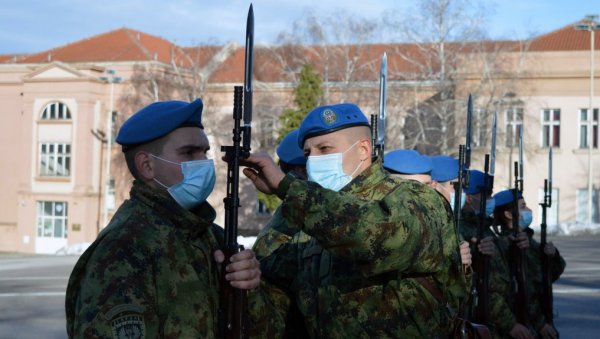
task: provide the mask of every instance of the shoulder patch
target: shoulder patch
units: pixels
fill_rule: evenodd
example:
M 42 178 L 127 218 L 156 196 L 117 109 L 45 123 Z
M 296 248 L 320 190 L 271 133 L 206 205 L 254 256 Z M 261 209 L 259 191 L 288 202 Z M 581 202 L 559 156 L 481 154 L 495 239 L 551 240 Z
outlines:
M 115 306 L 104 315 L 107 320 L 111 322 L 112 331 L 114 339 L 137 338 L 141 339 L 146 337 L 144 318 L 142 314 L 144 310 L 143 306 L 132 304 L 124 304 Z

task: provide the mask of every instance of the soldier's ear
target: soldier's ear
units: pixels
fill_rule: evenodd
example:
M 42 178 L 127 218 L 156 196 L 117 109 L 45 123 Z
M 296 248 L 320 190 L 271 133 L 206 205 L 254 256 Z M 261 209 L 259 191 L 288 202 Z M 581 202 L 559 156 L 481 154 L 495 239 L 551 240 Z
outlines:
M 372 151 L 372 149 L 371 140 L 367 139 L 361 139 L 358 145 L 360 153 L 360 159 L 361 161 L 365 161 L 366 159 L 370 159 Z
M 502 213 L 504 213 L 504 217 L 508 220 L 512 220 L 512 211 L 507 210 Z
M 134 157 L 137 172 L 140 177 L 143 181 L 149 181 L 153 180 L 155 176 L 154 171 L 154 162 L 153 164 L 154 159 L 150 155 L 150 154 L 144 151 L 140 151 L 136 153 L 135 158 Z

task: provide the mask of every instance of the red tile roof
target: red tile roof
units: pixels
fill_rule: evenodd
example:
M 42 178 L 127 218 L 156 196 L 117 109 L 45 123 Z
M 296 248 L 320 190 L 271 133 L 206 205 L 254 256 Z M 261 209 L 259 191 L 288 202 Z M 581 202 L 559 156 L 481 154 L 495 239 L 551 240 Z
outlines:
M 310 62 L 326 81 L 376 81 L 378 77 L 379 60 L 384 50 L 388 55 L 388 72 L 390 80 L 409 79 L 420 72 L 415 65 L 400 55 L 408 56 L 409 59 L 428 60 L 435 70 L 435 62 L 427 45 L 405 44 L 373 44 L 371 45 L 339 45 L 319 46 L 289 45 L 269 47 L 265 46 L 255 46 L 255 76 L 258 81 L 271 82 L 286 82 L 293 81 L 303 63 Z M 168 64 L 175 62 L 179 66 L 206 65 L 224 46 L 180 47 L 162 38 L 127 28 L 121 28 L 39 53 L 27 55 L 0 55 L 0 63 L 45 63 L 51 61 L 59 61 L 67 63 L 85 62 L 148 61 L 154 60 Z M 589 50 L 590 44 L 589 32 L 575 30 L 574 25 L 570 25 L 528 41 L 483 41 L 483 43 L 448 43 L 447 50 L 469 52 L 481 45 L 486 50 L 517 50 L 530 43 L 529 51 L 546 51 Z M 244 46 L 234 49 L 215 70 L 208 81 L 216 83 L 243 82 Z M 600 31 L 595 37 L 596 49 L 600 48 Z
M 575 23 L 532 39 L 528 50 L 537 52 L 556 51 L 590 50 L 590 31 L 580 31 L 575 29 Z M 595 48 L 596 50 L 600 48 L 600 30 L 594 34 Z

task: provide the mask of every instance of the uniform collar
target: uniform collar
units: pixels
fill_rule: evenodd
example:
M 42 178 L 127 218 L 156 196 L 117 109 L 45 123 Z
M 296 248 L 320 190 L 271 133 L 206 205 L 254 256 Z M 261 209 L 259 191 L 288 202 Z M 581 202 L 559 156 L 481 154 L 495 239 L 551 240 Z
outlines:
M 196 237 L 207 230 L 213 223 L 216 217 L 216 212 L 212 206 L 207 202 L 205 202 L 191 210 L 184 209 L 170 196 L 161 191 L 146 184 L 139 180 L 135 180 L 132 187 L 130 194 L 132 200 L 137 200 L 146 205 L 162 217 L 170 221 L 177 228 L 193 237 Z

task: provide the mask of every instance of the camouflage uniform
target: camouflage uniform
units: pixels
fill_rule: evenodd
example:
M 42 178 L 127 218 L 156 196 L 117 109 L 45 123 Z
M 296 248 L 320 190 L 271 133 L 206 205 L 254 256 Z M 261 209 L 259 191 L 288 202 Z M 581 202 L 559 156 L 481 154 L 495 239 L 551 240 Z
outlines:
M 71 275 L 66 292 L 66 304 L 67 330 L 69 337 L 86 338 L 114 338 L 129 337 L 167 338 L 216 337 L 219 279 L 219 268 L 213 258 L 213 252 L 218 249 L 222 239 L 222 229 L 212 223 L 217 213 L 206 201 L 191 211 L 183 209 L 172 198 L 136 180 L 130 192 L 131 198 L 121 206 L 109 224 L 78 261 Z
M 534 330 L 539 332 L 545 324 L 546 320 L 542 310 L 541 301 L 543 289 L 542 280 L 542 271 L 540 255 L 540 244 L 533 237 L 534 231 L 528 228 L 524 231 L 527 233 L 529 240 L 529 247 L 527 251 L 527 269 L 526 273 L 528 297 L 528 315 L 529 321 Z M 564 270 L 566 264 L 564 260 L 557 251 L 550 261 L 550 270 L 552 282 L 557 280 Z M 507 246 L 511 245 L 508 237 L 512 232 L 511 230 L 502 230 L 501 237 Z M 513 293 L 511 303 L 513 307 L 519 302 L 516 298 L 516 293 Z M 507 251 L 506 256 L 509 261 L 511 253 Z
M 444 260 L 442 230 L 448 226 L 442 199 L 434 190 L 419 183 L 389 178 L 378 161 L 338 192 L 325 189 L 314 183 L 302 181 L 287 175 L 279 185 L 278 195 L 284 199 L 281 209 L 287 225 L 296 225 L 314 238 L 307 242 L 287 242 L 270 255 L 261 259 L 261 269 L 265 280 L 293 293 L 312 337 L 327 338 L 446 337 L 450 314 L 446 306 L 440 304 L 414 277 L 425 277 L 439 288 L 447 281 L 448 261 Z
M 260 288 L 249 292 L 249 331 L 251 337 L 270 338 L 305 338 L 308 334 L 301 314 L 291 293 L 266 282 L 262 280 Z M 311 237 L 295 228 L 288 228 L 281 213 L 281 207 L 278 207 L 274 213 L 272 219 L 260 232 L 253 246 L 253 250 L 258 260 L 270 255 L 285 243 L 292 242 L 296 243 L 308 241 Z
M 513 297 L 513 292 L 511 289 L 511 277 L 507 259 L 508 247 L 490 228 L 491 224 L 490 220 L 486 219 L 487 227 L 484 228 L 483 238 L 491 236 L 495 245 L 496 250 L 496 254 L 490 258 L 489 278 L 490 320 L 488 327 L 491 333 L 494 338 L 511 338 L 508 334 L 513 327 L 517 322 L 513 310 L 511 301 Z M 477 238 L 477 229 L 479 222 L 479 218 L 474 212 L 465 212 L 463 209 L 463 215 L 459 229 L 463 237 L 469 241 L 473 238 Z M 476 248 L 472 243 L 471 248 L 472 253 L 475 253 Z
M 543 295 L 542 266 L 540 255 L 542 245 L 533 238 L 534 231 L 528 227 L 526 231 L 529 237 L 529 242 L 530 246 L 527 255 L 527 275 L 529 298 L 529 316 L 533 326 L 539 332 L 547 322 L 542 310 L 542 299 Z M 557 250 L 555 255 L 551 257 L 549 261 L 551 278 L 552 282 L 556 281 L 564 271 L 566 263 Z

